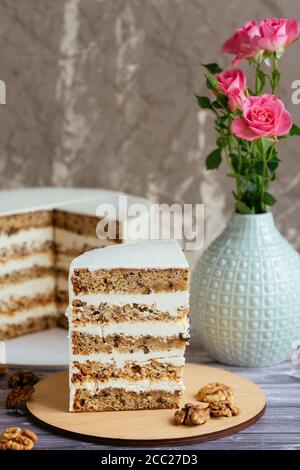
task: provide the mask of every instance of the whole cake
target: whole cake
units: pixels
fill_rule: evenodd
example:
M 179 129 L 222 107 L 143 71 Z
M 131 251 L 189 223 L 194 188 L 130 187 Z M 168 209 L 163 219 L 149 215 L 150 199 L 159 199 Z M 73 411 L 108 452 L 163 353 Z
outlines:
M 70 348 L 70 411 L 81 412 L 146 409 L 177 408 L 184 388 L 183 381 L 184 352 L 189 336 L 188 330 L 189 290 L 189 269 L 188 264 L 177 242 L 173 241 L 143 241 L 143 242 L 114 246 L 90 251 L 74 259 L 70 267 L 69 282 L 69 295 L 70 303 L 68 308 Z
M 70 262 L 73 258 L 90 249 L 127 242 L 122 232 L 123 220 L 116 220 L 118 227 L 115 237 L 97 238 L 96 228 L 101 216 L 96 214 L 100 204 L 111 204 L 117 207 L 120 194 L 104 190 L 65 188 L 32 188 L 19 190 L 0 191 L 0 339 L 8 339 L 19 335 L 49 328 L 63 322 L 68 301 L 68 275 Z M 128 203 L 139 202 L 144 204 L 147 211 L 147 201 L 140 198 L 129 197 Z

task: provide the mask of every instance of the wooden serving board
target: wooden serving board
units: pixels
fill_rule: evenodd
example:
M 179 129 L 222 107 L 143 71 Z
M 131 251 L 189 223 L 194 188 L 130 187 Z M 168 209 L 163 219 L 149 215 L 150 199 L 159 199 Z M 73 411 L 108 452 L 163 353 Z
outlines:
M 107 444 L 116 445 L 155 446 L 164 445 L 182 445 L 220 438 L 237 432 L 252 424 L 260 418 L 264 412 L 266 405 L 266 395 L 256 384 L 245 378 L 221 369 L 193 364 L 186 364 L 184 371 L 184 379 L 186 390 L 182 400 L 182 406 L 187 402 L 196 402 L 196 393 L 202 386 L 210 382 L 219 382 L 233 386 L 234 392 L 235 404 L 241 408 L 240 415 L 233 417 L 212 418 L 207 424 L 196 426 L 175 426 L 173 422 L 174 410 L 127 411 L 91 413 L 68 413 L 68 372 L 64 371 L 54 374 L 39 382 L 35 387 L 35 392 L 32 397 L 27 403 L 27 407 L 32 417 L 55 432 L 60 433 L 84 440 L 91 440 Z

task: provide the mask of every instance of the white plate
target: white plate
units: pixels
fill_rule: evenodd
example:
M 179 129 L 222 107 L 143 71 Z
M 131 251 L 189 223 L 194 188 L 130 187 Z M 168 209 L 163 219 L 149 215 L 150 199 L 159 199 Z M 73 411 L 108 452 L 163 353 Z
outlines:
M 67 330 L 60 328 L 52 329 L 19 337 L 6 341 L 6 363 L 10 365 L 33 366 L 68 366 L 68 349 Z

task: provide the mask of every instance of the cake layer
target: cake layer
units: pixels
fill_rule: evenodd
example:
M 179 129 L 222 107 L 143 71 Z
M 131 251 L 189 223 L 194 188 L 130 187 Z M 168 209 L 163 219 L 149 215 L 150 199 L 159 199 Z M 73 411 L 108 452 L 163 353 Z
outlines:
M 71 321 L 70 327 L 70 331 L 78 332 L 84 334 L 103 337 L 121 335 L 138 338 L 147 336 L 158 337 L 169 337 L 182 335 L 184 336 L 188 336 L 189 324 L 187 319 L 178 319 L 171 322 L 159 321 L 154 321 L 136 322 L 132 323 L 128 322 L 120 323 L 110 323 L 103 325 L 96 324 L 92 325 L 74 326 Z
M 36 307 L 40 305 L 45 305 L 49 303 L 55 302 L 56 298 L 55 289 L 48 291 L 43 294 L 32 297 L 25 296 L 19 297 L 15 297 L 11 299 L 7 302 L 0 302 L 0 317 L 1 319 L 1 314 L 4 315 L 10 316 L 14 315 L 20 311 L 28 310 L 32 308 Z
M 86 268 L 76 269 L 72 272 L 72 267 L 70 275 L 75 295 L 82 294 L 97 294 L 102 293 L 109 294 L 113 292 L 117 294 L 129 293 L 132 294 L 146 294 L 163 292 L 184 291 L 188 291 L 189 275 L 188 269 L 146 269 L 142 270 L 138 269 L 103 269 L 91 270 Z M 102 251 L 110 250 L 108 248 Z M 90 253 L 93 253 L 93 249 Z
M 68 320 L 64 313 L 62 312 L 66 309 L 62 309 L 58 303 L 57 307 L 59 316 L 58 317 L 58 326 L 59 326 L 66 329 L 68 328 Z
M 51 277 L 53 277 L 53 283 L 54 281 L 55 273 L 53 267 L 34 266 L 34 267 L 18 271 L 12 271 L 0 277 L 0 288 L 1 286 L 0 298 L 1 300 L 3 292 L 4 292 L 12 286 L 14 291 L 16 292 L 16 284 L 18 284 L 18 288 L 17 292 L 19 295 L 19 286 L 27 281 Z
M 33 228 L 44 227 L 49 227 L 53 225 L 53 220 L 52 211 L 43 210 L 41 211 L 31 212 L 19 214 L 7 215 L 4 217 L 0 217 L 0 227 L 1 239 L 5 240 L 5 234 L 9 238 L 19 232 L 21 233 L 26 231 L 27 229 L 32 230 Z
M 68 230 L 62 229 L 56 227 L 54 233 L 54 238 L 56 251 L 65 254 L 72 256 L 72 258 L 78 256 L 85 251 L 97 248 L 108 246 L 116 242 L 108 239 L 106 240 L 101 240 L 97 238 L 96 233 L 96 226 L 94 232 L 94 236 L 88 236 L 75 233 Z
M 183 392 L 184 388 L 182 380 L 177 381 L 175 380 L 135 380 L 137 381 L 123 379 L 112 378 L 105 381 L 86 381 L 81 383 L 71 384 L 71 390 L 80 388 L 88 391 L 93 395 L 104 389 L 111 388 L 116 388 L 137 393 L 153 391 L 166 391 L 171 393 L 175 393 L 175 392 L 179 394 Z
M 103 337 L 74 331 L 70 335 L 72 343 L 72 353 L 87 355 L 93 353 L 108 353 L 110 354 L 116 351 L 125 353 L 129 353 L 144 350 L 145 352 L 156 351 L 167 351 L 167 350 L 184 348 L 188 340 L 188 336 L 183 335 L 168 337 L 162 337 L 140 336 L 141 337 L 131 336 L 115 335 Z
M 110 323 L 115 323 L 136 322 L 140 321 L 144 322 L 149 321 L 163 321 L 170 322 L 176 319 L 183 319 L 187 317 L 188 313 L 188 307 L 183 307 L 176 310 L 176 317 L 172 311 L 172 313 L 160 311 L 155 304 L 148 306 L 144 304 L 126 304 L 122 307 L 108 304 L 99 304 L 101 305 L 97 308 L 91 306 L 81 307 L 72 307 L 70 312 L 68 312 L 72 325 L 76 327 L 88 325 L 102 325 Z
M 43 252 L 30 254 L 9 260 L 5 263 L 0 263 L 0 277 L 6 275 L 10 275 L 14 271 L 18 271 L 30 269 L 36 267 L 45 267 L 49 268 L 53 266 L 54 260 L 53 254 L 49 251 Z
M 43 313 L 40 315 L 36 315 L 37 312 L 32 309 L 31 314 L 33 315 L 21 318 L 21 314 L 17 322 L 11 323 L 6 322 L 0 325 L 0 339 L 5 340 L 19 336 L 24 334 L 31 333 L 42 330 L 55 327 L 57 324 L 57 317 L 55 313 L 55 304 L 49 304 L 49 309 L 43 308 Z M 47 310 L 49 310 L 50 314 L 47 314 Z M 54 309 L 54 314 L 53 311 L 53 307 Z
M 28 244 L 14 245 L 7 248 L 0 249 L 0 263 L 2 264 L 17 258 L 29 255 L 49 252 L 50 253 L 54 253 L 53 244 L 52 240 L 49 240 L 42 243 L 43 244 L 33 242 Z
M 52 246 L 53 240 L 53 228 L 50 226 L 46 226 L 44 227 L 34 228 L 30 228 L 26 230 L 21 230 L 15 233 L 9 235 L 1 233 L 0 238 L 0 253 L 1 257 L 7 257 L 9 253 L 15 254 L 19 254 L 23 252 L 24 254 L 40 250 L 41 247 L 45 246 L 46 243 Z
M 11 284 L 3 285 L 0 290 L 0 302 L 5 302 L 9 303 L 19 299 L 23 297 L 35 297 L 38 295 L 46 294 L 55 290 L 55 279 L 53 275 L 49 276 L 43 277 L 28 280 L 18 284 L 17 289 L 16 288 L 16 284 Z
M 142 350 L 135 352 L 125 353 L 115 350 L 111 353 L 92 353 L 88 355 L 80 354 L 70 354 L 70 361 L 73 362 L 77 361 L 82 363 L 88 361 L 99 362 L 103 364 L 111 364 L 118 368 L 123 367 L 126 362 L 131 361 L 131 362 L 144 363 L 153 360 L 164 363 L 168 363 L 177 366 L 184 365 L 184 347 L 179 348 L 175 348 L 162 351 L 148 351 Z
M 85 307 L 96 310 L 101 309 L 105 305 L 112 309 L 116 307 L 120 307 L 124 310 L 129 307 L 140 306 L 145 306 L 148 310 L 153 309 L 153 311 L 168 312 L 169 315 L 176 317 L 181 309 L 189 306 L 189 291 L 178 291 L 177 292 L 155 293 L 131 295 L 132 294 L 93 294 L 83 295 L 79 293 L 75 296 L 70 293 L 70 303 L 72 302 L 73 307 L 77 307 L 80 308 Z
M 116 388 L 106 388 L 94 394 L 84 389 L 75 390 L 73 396 L 70 401 L 70 411 L 81 412 L 92 412 L 115 411 L 129 410 L 148 409 L 166 409 L 179 408 L 180 402 L 180 394 L 161 391 L 150 391 L 138 393 Z
M 178 366 L 168 363 L 164 363 L 154 360 L 139 364 L 132 361 L 126 361 L 122 367 L 118 368 L 112 364 L 103 364 L 100 362 L 92 361 L 87 361 L 83 362 L 75 361 L 72 363 L 71 382 L 75 384 L 79 383 L 100 381 L 104 383 L 112 379 L 121 379 L 133 381 L 142 380 L 168 380 L 181 381 L 182 377 L 182 372 L 183 366 Z
M 57 252 L 56 257 L 55 264 L 57 272 L 66 272 L 68 273 L 70 265 L 72 261 L 73 257 L 69 255 L 58 253 Z
M 67 293 L 67 299 L 69 298 L 68 295 L 68 273 L 65 271 L 60 270 L 56 270 L 57 280 L 56 278 L 57 291 L 59 292 L 63 292 Z
M 90 237 L 95 237 L 97 224 L 101 218 L 95 216 L 80 214 L 73 213 L 60 210 L 54 210 L 54 225 L 59 228 L 73 232 L 79 235 L 84 235 Z M 116 239 L 119 239 L 120 227 L 119 222 L 116 222 Z
M 56 315 L 56 305 L 54 301 L 47 304 L 34 306 L 29 308 L 25 310 L 22 310 L 17 313 L 13 315 L 8 316 L 4 315 L 0 315 L 0 328 L 6 325 L 12 325 L 22 323 L 30 318 L 36 318 L 48 315 Z

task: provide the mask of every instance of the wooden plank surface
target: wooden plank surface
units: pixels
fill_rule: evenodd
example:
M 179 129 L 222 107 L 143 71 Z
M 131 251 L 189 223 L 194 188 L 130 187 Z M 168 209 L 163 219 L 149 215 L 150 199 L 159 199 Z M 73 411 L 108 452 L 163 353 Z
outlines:
M 300 449 L 300 380 L 291 375 L 292 366 L 288 362 L 277 366 L 260 368 L 222 367 L 227 370 L 240 374 L 254 381 L 262 387 L 267 396 L 267 409 L 263 417 L 255 424 L 237 434 L 214 441 L 179 447 L 165 447 L 165 449 L 274 449 Z M 39 438 L 36 449 L 110 449 L 111 447 L 77 440 L 56 435 L 38 426 L 32 422 L 28 415 L 19 416 L 5 409 L 5 399 L 7 392 L 7 379 L 0 377 L 0 432 L 8 426 L 29 427 L 37 433 Z M 214 367 L 219 367 L 221 365 L 214 363 L 198 346 L 194 340 L 188 349 L 187 358 L 189 362 L 201 363 Z M 34 369 L 40 378 L 45 377 L 60 369 Z M 117 450 L 125 447 L 112 447 Z M 17 369 L 11 369 L 12 372 Z

